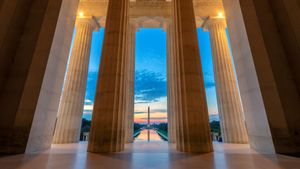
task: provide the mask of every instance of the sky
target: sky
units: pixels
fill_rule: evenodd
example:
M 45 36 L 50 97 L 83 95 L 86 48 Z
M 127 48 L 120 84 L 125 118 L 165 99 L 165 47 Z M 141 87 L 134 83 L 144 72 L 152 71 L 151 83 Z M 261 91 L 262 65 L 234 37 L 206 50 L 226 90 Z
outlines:
M 167 59 L 167 50 L 166 33 L 160 28 L 142 28 L 136 33 L 135 70 L 135 122 L 140 123 L 145 123 L 147 120 L 147 107 L 151 106 L 151 122 L 156 123 L 167 122 L 167 67 L 166 63 Z M 213 71 L 212 56 L 209 37 L 209 33 L 203 31 L 200 27 L 198 33 L 201 61 L 202 63 L 207 100 L 210 117 L 215 120 L 218 114 L 216 97 L 214 76 Z M 102 28 L 97 32 L 93 33 L 89 70 L 87 85 L 83 118 L 91 119 L 96 87 L 98 72 L 100 62 L 103 39 L 104 33 L 104 29 Z

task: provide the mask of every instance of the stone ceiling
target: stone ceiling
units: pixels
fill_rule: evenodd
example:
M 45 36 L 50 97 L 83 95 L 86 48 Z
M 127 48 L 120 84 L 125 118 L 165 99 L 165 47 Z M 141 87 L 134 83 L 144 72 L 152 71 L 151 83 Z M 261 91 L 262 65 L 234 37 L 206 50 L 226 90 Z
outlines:
M 130 16 L 131 20 L 136 22 L 142 27 L 162 27 L 166 20 L 170 18 L 172 12 L 171 9 L 171 0 L 130 0 Z M 194 0 L 195 15 L 197 22 L 197 26 L 202 26 L 203 18 L 207 18 L 209 16 L 217 16 L 221 12 L 223 12 L 222 0 Z M 94 16 L 99 22 L 101 26 L 105 26 L 105 20 L 107 9 L 108 4 L 108 0 L 81 0 L 78 11 L 83 13 L 88 16 Z

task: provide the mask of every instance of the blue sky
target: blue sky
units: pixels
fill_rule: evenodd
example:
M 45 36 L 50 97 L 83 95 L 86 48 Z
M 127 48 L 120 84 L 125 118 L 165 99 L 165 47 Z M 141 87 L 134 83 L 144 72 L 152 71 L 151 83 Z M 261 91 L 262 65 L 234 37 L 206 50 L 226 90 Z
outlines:
M 136 121 L 141 122 L 146 115 L 147 107 L 151 106 L 152 117 L 154 122 L 166 122 L 167 102 L 167 80 L 166 73 L 167 69 L 166 61 L 167 57 L 166 44 L 166 34 L 163 29 L 157 28 L 153 29 L 147 28 L 141 28 L 136 34 L 136 40 L 135 85 L 135 107 Z M 201 28 L 198 31 L 199 44 L 205 84 L 208 105 L 210 114 L 217 114 L 217 105 L 213 72 L 212 58 L 209 37 L 209 33 L 205 31 L 204 33 Z M 85 108 L 83 118 L 91 119 L 92 107 L 94 100 L 99 65 L 104 33 L 103 27 L 100 31 L 94 33 L 93 36 L 90 60 L 89 72 L 87 84 L 87 89 L 85 101 Z

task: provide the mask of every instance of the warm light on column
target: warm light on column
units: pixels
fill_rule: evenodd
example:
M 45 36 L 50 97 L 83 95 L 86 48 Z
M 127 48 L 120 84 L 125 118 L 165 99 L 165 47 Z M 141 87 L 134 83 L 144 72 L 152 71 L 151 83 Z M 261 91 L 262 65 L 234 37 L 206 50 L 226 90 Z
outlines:
M 230 48 L 226 31 L 227 26 L 226 21 L 222 13 L 215 17 L 211 17 L 205 22 L 204 29 L 210 32 L 210 37 L 212 53 L 214 72 L 214 76 L 216 84 L 216 93 L 218 106 L 218 110 L 220 117 L 220 122 L 222 138 L 223 142 L 228 143 L 243 144 L 248 143 L 248 139 L 246 127 L 244 122 L 243 111 L 238 89 L 237 82 L 235 75 Z

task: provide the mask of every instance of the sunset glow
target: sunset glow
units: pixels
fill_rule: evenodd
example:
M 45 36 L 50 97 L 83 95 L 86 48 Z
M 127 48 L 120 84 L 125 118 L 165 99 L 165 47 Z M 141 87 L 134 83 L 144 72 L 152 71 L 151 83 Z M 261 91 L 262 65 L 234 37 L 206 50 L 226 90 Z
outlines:
M 147 123 L 147 116 L 148 118 L 147 109 L 149 105 L 150 107 L 150 114 L 151 120 L 150 118 L 150 123 L 166 123 L 167 121 L 167 110 L 165 109 L 167 102 L 167 97 L 162 97 L 164 98 L 160 98 L 159 101 L 151 103 L 136 103 L 135 106 L 135 116 L 134 121 L 137 123 Z
M 135 83 L 135 108 L 134 112 L 135 116 L 134 121 L 137 123 L 147 123 L 147 107 L 150 106 L 151 110 L 151 123 L 167 123 L 167 70 L 166 33 L 160 28 L 141 28 L 136 34 Z M 209 110 L 209 114 L 213 117 L 217 116 L 218 113 L 213 69 L 211 48 L 209 38 L 209 33 L 204 31 L 200 27 L 198 30 L 199 45 L 201 54 L 201 59 L 203 70 L 207 100 Z M 83 117 L 90 120 L 92 116 L 98 74 L 98 70 L 100 62 L 101 48 L 98 47 L 102 45 L 104 34 L 104 30 L 103 28 L 98 32 L 94 32 L 91 54 L 91 58 L 90 63 L 86 97 Z

